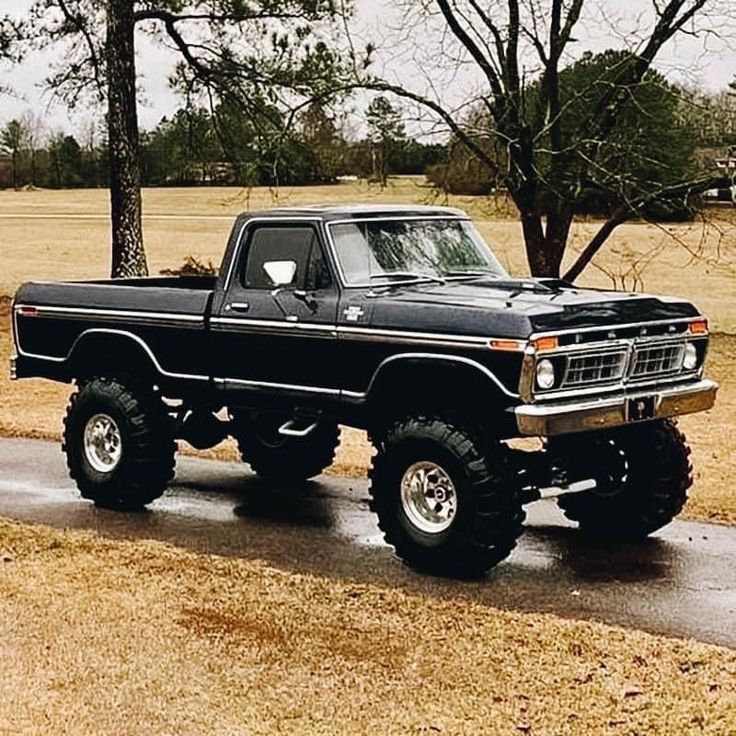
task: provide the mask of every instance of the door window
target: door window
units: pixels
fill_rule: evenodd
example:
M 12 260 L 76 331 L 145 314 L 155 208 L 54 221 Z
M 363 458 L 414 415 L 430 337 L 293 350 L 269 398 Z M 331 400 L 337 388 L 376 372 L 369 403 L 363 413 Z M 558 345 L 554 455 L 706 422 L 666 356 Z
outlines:
M 274 227 L 259 227 L 253 231 L 250 237 L 242 280 L 244 287 L 254 289 L 271 289 L 275 287 L 264 268 L 264 264 L 273 261 L 293 261 L 296 265 L 296 271 L 289 289 L 316 290 L 325 289 L 331 285 L 330 273 L 322 252 L 316 230 L 308 226 Z

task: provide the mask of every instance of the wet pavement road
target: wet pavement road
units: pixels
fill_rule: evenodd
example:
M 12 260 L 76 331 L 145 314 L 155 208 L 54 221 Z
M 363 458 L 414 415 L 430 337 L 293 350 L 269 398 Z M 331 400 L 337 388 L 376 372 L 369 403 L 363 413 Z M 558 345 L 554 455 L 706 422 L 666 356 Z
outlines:
M 509 559 L 480 581 L 451 581 L 416 573 L 403 566 L 383 543 L 372 513 L 368 510 L 366 482 L 326 476 L 299 489 L 270 489 L 238 464 L 179 457 L 175 482 L 165 496 L 141 514 L 102 511 L 78 497 L 57 444 L 31 440 L 0 440 L 0 516 L 62 528 L 92 529 L 107 537 L 160 539 L 197 552 L 261 559 L 283 569 L 401 587 L 423 595 L 466 598 L 499 608 L 556 613 L 571 618 L 591 619 L 710 642 L 736 648 L 736 529 L 724 526 L 676 521 L 647 541 L 620 546 L 584 538 L 563 519 L 553 502 L 543 501 L 528 507 L 527 530 Z

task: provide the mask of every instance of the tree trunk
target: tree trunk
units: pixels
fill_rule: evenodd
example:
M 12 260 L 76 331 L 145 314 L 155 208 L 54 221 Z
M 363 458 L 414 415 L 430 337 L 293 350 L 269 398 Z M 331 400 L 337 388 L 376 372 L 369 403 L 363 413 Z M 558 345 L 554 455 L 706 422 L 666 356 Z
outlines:
M 555 278 L 559 278 L 561 265 L 567 246 L 573 215 L 569 207 L 563 202 L 557 202 L 553 209 L 546 215 L 545 238 L 547 258 L 550 264 L 549 275 Z
M 566 238 L 560 242 L 558 238 L 559 234 L 554 230 L 545 234 L 541 215 L 531 212 L 525 213 L 521 212 L 521 219 L 528 264 L 532 276 L 539 277 L 559 278 L 560 265 L 566 242 Z
M 14 150 L 11 157 L 12 181 L 13 189 L 16 190 L 19 188 L 19 174 L 18 155 L 16 151 Z
M 528 207 L 520 210 L 520 214 L 528 264 L 532 276 L 536 277 L 559 278 L 562 261 L 567 245 L 572 218 L 571 212 L 563 205 L 546 215 L 546 224 L 542 215 L 537 212 L 533 204 Z
M 539 201 L 540 182 L 534 163 L 534 145 L 528 125 L 520 128 L 508 130 L 509 138 L 515 138 L 519 141 L 509 148 L 511 174 L 507 180 L 509 192 L 519 212 L 522 226 L 528 265 L 532 276 L 541 277 L 559 278 L 560 265 L 566 244 L 571 218 L 566 220 L 562 215 L 565 208 L 560 204 L 547 218 L 546 229 Z
M 149 275 L 142 236 L 139 146 L 136 88 L 134 0 L 107 0 L 107 40 L 106 51 L 108 90 L 108 114 L 107 119 L 109 146 L 112 241 L 112 278 Z

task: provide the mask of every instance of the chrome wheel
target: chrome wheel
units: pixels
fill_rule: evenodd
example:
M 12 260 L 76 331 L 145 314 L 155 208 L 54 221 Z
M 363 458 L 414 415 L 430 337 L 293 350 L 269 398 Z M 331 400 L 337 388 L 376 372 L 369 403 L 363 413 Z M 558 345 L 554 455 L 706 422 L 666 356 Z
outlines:
M 457 508 L 457 496 L 455 487 L 450 477 L 442 467 L 430 461 L 423 461 L 412 464 L 405 472 L 401 482 L 401 501 L 404 512 L 413 525 L 423 532 L 434 534 L 447 530 L 454 520 Z
M 121 459 L 122 451 L 122 438 L 120 430 L 116 422 L 108 415 L 100 413 L 92 416 L 87 422 L 84 432 L 84 451 L 87 462 L 95 470 L 101 473 L 108 473 L 115 469 Z

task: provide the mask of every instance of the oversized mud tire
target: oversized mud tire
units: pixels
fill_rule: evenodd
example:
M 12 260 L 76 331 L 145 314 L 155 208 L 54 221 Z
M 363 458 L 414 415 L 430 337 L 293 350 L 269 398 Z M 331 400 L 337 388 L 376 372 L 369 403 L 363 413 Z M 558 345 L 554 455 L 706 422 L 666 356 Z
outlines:
M 596 477 L 600 488 L 560 497 L 558 503 L 568 518 L 579 523 L 582 530 L 610 538 L 643 538 L 670 522 L 683 508 L 687 500 L 687 492 L 692 484 L 692 467 L 689 460 L 690 452 L 685 436 L 677 427 L 673 420 L 661 420 L 627 427 L 611 432 L 593 433 L 550 442 L 549 451 L 558 450 L 560 442 L 567 442 L 576 458 L 574 462 L 587 464 L 590 470 L 588 477 Z M 585 470 L 579 467 L 579 471 L 585 476 Z
M 321 420 L 312 432 L 303 437 L 286 436 L 279 434 L 278 429 L 289 417 L 260 413 L 233 412 L 231 432 L 237 442 L 242 459 L 263 479 L 280 482 L 300 482 L 320 474 L 332 464 L 339 441 L 339 426 L 333 421 Z
M 512 470 L 505 445 L 487 439 L 465 427 L 463 422 L 440 417 L 416 415 L 398 420 L 379 436 L 377 454 L 369 471 L 371 505 L 387 543 L 393 546 L 398 556 L 414 568 L 436 574 L 457 577 L 474 577 L 480 575 L 507 557 L 516 545 L 525 516 L 521 503 L 519 485 Z
M 132 387 L 112 378 L 94 378 L 85 383 L 70 398 L 64 422 L 64 438 L 62 448 L 65 452 L 70 475 L 75 481 L 83 497 L 94 501 L 96 505 L 117 510 L 133 510 L 140 509 L 163 494 L 174 472 L 176 446 L 173 435 L 173 424 L 161 399 L 148 387 Z

